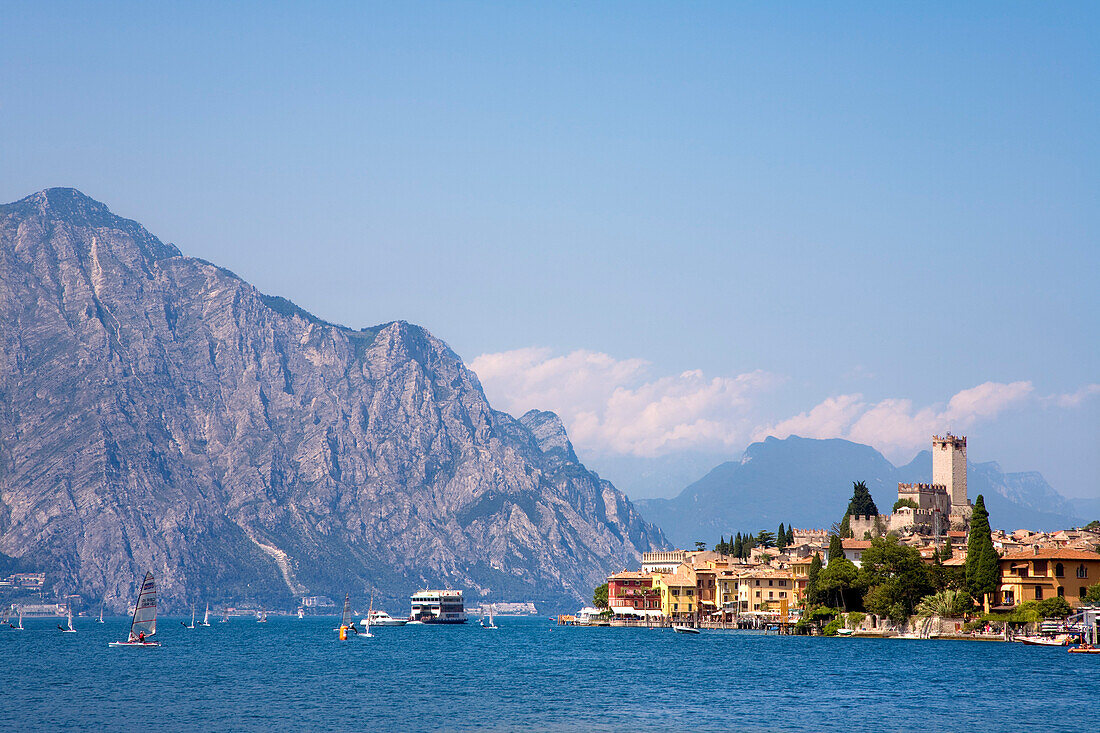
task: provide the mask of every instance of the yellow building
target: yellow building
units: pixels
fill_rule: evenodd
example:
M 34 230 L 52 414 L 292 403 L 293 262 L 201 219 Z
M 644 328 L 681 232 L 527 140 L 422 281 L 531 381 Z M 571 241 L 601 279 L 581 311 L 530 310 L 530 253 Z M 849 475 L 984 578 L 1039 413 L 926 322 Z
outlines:
M 671 574 L 654 575 L 654 584 L 660 593 L 662 614 L 668 618 L 676 619 L 690 617 L 694 617 L 697 609 L 696 584 L 697 580 L 695 570 L 690 565 L 682 564 Z
M 1013 606 L 1027 601 L 1063 597 L 1072 606 L 1079 606 L 1089 586 L 1100 582 L 1100 553 L 1064 548 L 1035 548 L 1006 555 L 1000 560 L 1001 582 L 996 601 L 1005 606 Z
M 760 568 L 739 573 L 737 586 L 739 609 L 741 613 L 779 612 L 781 601 L 787 601 L 789 605 L 793 603 L 795 597 L 793 572 L 789 570 L 780 570 L 769 568 Z

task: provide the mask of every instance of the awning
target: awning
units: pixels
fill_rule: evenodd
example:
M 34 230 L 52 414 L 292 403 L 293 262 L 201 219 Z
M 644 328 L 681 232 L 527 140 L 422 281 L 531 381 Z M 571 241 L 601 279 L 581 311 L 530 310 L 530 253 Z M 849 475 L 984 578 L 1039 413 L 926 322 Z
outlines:
M 661 611 L 656 609 L 645 609 L 623 608 L 616 608 L 614 612 L 618 615 L 630 615 L 644 617 L 658 617 L 662 615 Z

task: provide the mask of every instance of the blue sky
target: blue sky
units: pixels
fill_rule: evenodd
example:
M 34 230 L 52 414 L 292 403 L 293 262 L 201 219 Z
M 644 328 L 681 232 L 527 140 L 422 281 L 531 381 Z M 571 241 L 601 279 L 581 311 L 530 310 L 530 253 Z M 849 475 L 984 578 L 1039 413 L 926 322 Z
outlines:
M 73 185 L 194 255 L 210 259 L 330 320 L 361 326 L 400 318 L 424 324 L 477 367 L 493 403 L 514 411 L 537 405 L 562 412 L 582 456 L 625 487 L 655 465 L 701 466 L 737 454 L 749 441 L 770 432 L 845 436 L 873 443 L 898 462 L 911 457 L 933 429 L 968 433 L 972 459 L 1000 461 L 1007 470 L 1038 470 L 1068 495 L 1100 496 L 1100 301 L 1100 11 L 1095 4 L 954 3 L 913 5 L 732 3 L 287 5 L 22 3 L 6 8 L 0 43 L 0 199 L 13 200 L 48 186 Z

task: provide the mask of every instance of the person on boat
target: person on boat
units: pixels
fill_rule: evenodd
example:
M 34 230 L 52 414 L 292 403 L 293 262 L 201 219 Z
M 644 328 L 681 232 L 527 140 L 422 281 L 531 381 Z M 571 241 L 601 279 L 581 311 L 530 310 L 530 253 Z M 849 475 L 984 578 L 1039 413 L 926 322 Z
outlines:
M 349 630 L 357 635 L 360 633 L 354 622 L 353 622 L 349 624 L 348 628 Z
M 60 630 L 65 631 L 66 629 L 62 625 L 58 624 L 57 627 Z
M 144 631 L 139 632 L 139 633 L 137 641 L 140 643 L 144 643 L 145 641 L 145 635 Z

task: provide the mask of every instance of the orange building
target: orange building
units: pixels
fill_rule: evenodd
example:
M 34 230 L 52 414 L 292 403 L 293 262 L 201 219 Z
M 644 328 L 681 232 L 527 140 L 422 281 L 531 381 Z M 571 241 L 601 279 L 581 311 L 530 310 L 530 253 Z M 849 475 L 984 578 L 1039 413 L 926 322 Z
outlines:
M 1062 597 L 1072 606 L 1079 606 L 1089 586 L 1100 582 L 1100 553 L 1064 548 L 1043 548 L 1035 546 L 1031 549 L 1006 555 L 1000 561 L 1001 581 L 997 599 L 1003 606 L 1010 606 L 1033 600 Z

